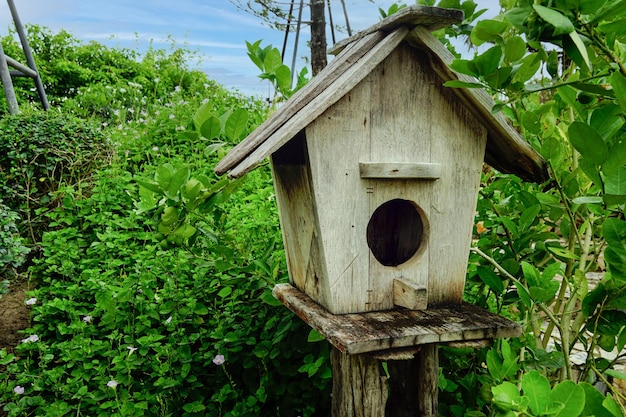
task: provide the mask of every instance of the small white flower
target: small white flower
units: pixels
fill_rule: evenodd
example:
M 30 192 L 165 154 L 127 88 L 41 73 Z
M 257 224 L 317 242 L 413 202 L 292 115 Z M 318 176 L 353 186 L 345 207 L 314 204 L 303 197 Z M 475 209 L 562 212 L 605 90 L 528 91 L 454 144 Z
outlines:
M 34 297 L 29 299 L 25 301 L 26 305 L 33 305 L 37 303 L 37 298 Z
M 175 117 L 175 115 L 174 114 L 170 114 L 169 117 L 169 119 L 174 119 Z
M 155 146 L 151 149 L 155 152 L 158 152 L 159 150 L 158 146 Z
M 172 316 L 170 316 L 165 320 L 165 324 L 168 325 L 170 324 L 172 320 Z
M 84 316 L 82 320 L 86 323 L 90 323 L 92 320 L 92 316 L 88 315 L 86 316 Z
M 138 350 L 138 348 L 131 346 L 127 346 L 127 348 L 129 351 L 129 355 L 130 355 L 136 351 Z
M 22 339 L 21 343 L 34 343 L 38 341 L 39 341 L 39 339 L 38 335 L 34 334 L 32 336 L 31 334 L 28 338 Z
M 118 383 L 116 380 L 111 380 L 106 384 L 107 386 L 107 387 L 115 389 L 117 387 Z
M 15 394 L 20 395 L 24 394 L 25 390 L 25 388 L 21 386 L 17 385 L 13 390 Z

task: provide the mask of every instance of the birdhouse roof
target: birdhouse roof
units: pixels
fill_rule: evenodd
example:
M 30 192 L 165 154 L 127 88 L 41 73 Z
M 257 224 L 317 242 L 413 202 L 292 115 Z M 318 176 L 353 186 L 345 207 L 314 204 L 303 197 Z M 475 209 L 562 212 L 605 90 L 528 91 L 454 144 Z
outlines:
M 462 21 L 463 11 L 415 5 L 406 8 L 363 31 L 335 45 L 331 51 L 339 54 L 325 68 L 287 101 L 262 124 L 218 163 L 214 171 L 220 175 L 228 172 L 229 177 L 238 178 L 253 169 L 267 157 L 279 149 L 350 91 L 381 63 L 400 43 L 404 42 L 428 53 L 431 68 L 439 77 L 442 83 L 455 80 L 476 83 L 474 78 L 453 71 L 448 65 L 456 58 L 430 32 Z M 494 101 L 485 90 L 478 88 L 451 88 L 452 91 L 485 128 L 487 132 L 487 145 L 485 162 L 502 172 L 515 174 L 525 180 L 540 182 L 547 180 L 546 162 L 519 134 L 507 121 L 502 113 L 493 113 Z

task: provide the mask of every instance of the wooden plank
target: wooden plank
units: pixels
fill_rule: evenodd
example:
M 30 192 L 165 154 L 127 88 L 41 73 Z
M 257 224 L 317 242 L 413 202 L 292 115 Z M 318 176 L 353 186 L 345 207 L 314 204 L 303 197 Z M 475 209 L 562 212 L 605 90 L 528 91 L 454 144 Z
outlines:
M 386 416 L 385 409 L 388 398 L 388 382 L 381 365 L 381 361 L 367 355 L 348 355 L 336 349 L 331 350 L 331 361 L 333 380 L 332 403 L 332 417 L 377 417 Z
M 361 162 L 359 164 L 361 178 L 396 179 L 436 179 L 441 177 L 442 168 L 441 164 L 433 163 L 383 163 Z
M 513 173 L 525 180 L 542 182 L 548 179 L 547 165 L 545 161 L 519 134 L 507 121 L 502 113 L 491 113 L 495 103 L 483 88 L 450 88 L 453 92 L 463 103 L 488 130 L 488 138 L 485 162 L 504 173 Z M 426 28 L 418 26 L 411 31 L 407 37 L 407 41 L 412 45 L 419 48 L 424 48 L 431 52 L 431 66 L 443 81 L 458 80 L 472 83 L 476 83 L 475 78 L 453 71 L 449 66 L 455 58 L 436 37 L 431 34 Z
M 414 310 L 421 310 L 426 309 L 428 301 L 428 294 L 426 286 L 417 286 L 412 283 L 402 279 L 394 278 L 393 283 L 394 305 Z
M 342 74 L 376 45 L 386 35 L 382 32 L 375 32 L 355 43 L 338 56 L 314 78 L 292 96 L 279 110 L 275 112 L 263 123 L 252 132 L 248 137 L 233 148 L 216 166 L 214 170 L 220 176 L 231 169 L 247 156 L 257 147 L 270 137 L 274 132 L 312 100 L 324 91 Z
M 274 288 L 273 295 L 304 321 L 319 332 L 334 346 L 342 352 L 350 354 L 382 351 L 426 344 L 511 337 L 519 337 L 521 333 L 521 325 L 475 306 L 464 304 L 425 310 L 396 310 L 338 315 L 331 314 L 305 294 L 289 284 L 279 284 Z
M 356 63 L 348 68 L 343 74 L 333 80 L 332 84 L 313 99 L 298 112 L 291 117 L 275 132 L 271 136 L 271 140 L 267 140 L 253 150 L 249 155 L 230 171 L 229 176 L 236 178 L 243 175 L 252 169 L 261 161 L 278 149 L 319 116 L 328 108 L 340 99 L 362 80 L 401 43 L 408 32 L 407 28 L 401 27 L 381 40 Z
M 378 31 L 390 32 L 401 26 L 414 27 L 419 25 L 430 31 L 434 31 L 462 21 L 464 17 L 463 11 L 459 10 L 418 5 L 414 5 L 403 8 L 370 27 L 358 33 L 335 44 L 327 53 L 335 55 L 352 43 L 373 32 Z

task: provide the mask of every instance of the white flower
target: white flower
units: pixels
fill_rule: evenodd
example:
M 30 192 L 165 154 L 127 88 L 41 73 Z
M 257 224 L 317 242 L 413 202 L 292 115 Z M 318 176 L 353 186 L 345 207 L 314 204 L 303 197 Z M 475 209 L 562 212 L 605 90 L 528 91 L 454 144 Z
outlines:
M 170 114 L 169 117 L 169 119 L 174 119 L 175 117 L 175 115 L 174 114 Z
M 26 305 L 33 305 L 37 303 L 37 298 L 33 297 L 34 298 L 31 298 L 25 301 Z
M 133 353 L 137 350 L 138 350 L 138 348 L 131 346 L 127 346 L 127 348 L 129 351 L 129 355 Z
M 165 320 L 165 324 L 168 325 L 170 324 L 172 320 L 172 316 L 170 316 Z
M 34 334 L 32 335 L 31 335 L 27 338 L 26 339 L 22 339 L 21 343 L 34 343 L 38 341 L 39 341 L 39 339 L 38 335 Z
M 155 152 L 158 152 L 159 150 L 158 146 L 155 146 L 151 149 Z
M 116 380 L 110 380 L 107 384 L 106 383 L 107 387 L 115 389 L 117 387 L 118 383 Z
M 88 315 L 86 316 L 84 316 L 82 320 L 86 323 L 90 323 L 92 320 L 92 316 Z
M 21 386 L 18 385 L 13 389 L 14 393 L 20 395 L 24 394 L 25 390 L 25 388 Z

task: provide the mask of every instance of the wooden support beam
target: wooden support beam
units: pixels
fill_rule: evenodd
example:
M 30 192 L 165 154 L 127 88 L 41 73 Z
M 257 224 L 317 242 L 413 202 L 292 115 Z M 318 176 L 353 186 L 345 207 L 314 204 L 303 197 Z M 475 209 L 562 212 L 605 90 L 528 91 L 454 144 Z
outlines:
M 332 417 L 438 417 L 438 377 L 439 369 L 437 345 L 421 345 L 419 352 L 401 360 L 383 360 L 375 355 L 365 354 L 351 355 L 345 354 L 336 349 L 332 349 L 331 358 L 333 373 Z M 388 377 L 383 370 L 383 362 L 387 363 Z
M 441 177 L 442 172 L 442 168 L 441 164 L 431 163 L 381 163 L 359 162 L 360 178 L 381 179 L 437 179 Z
M 393 283 L 394 305 L 407 308 L 413 310 L 423 310 L 427 308 L 428 298 L 427 288 L 424 286 L 417 286 L 410 282 L 400 279 L 394 279 Z

